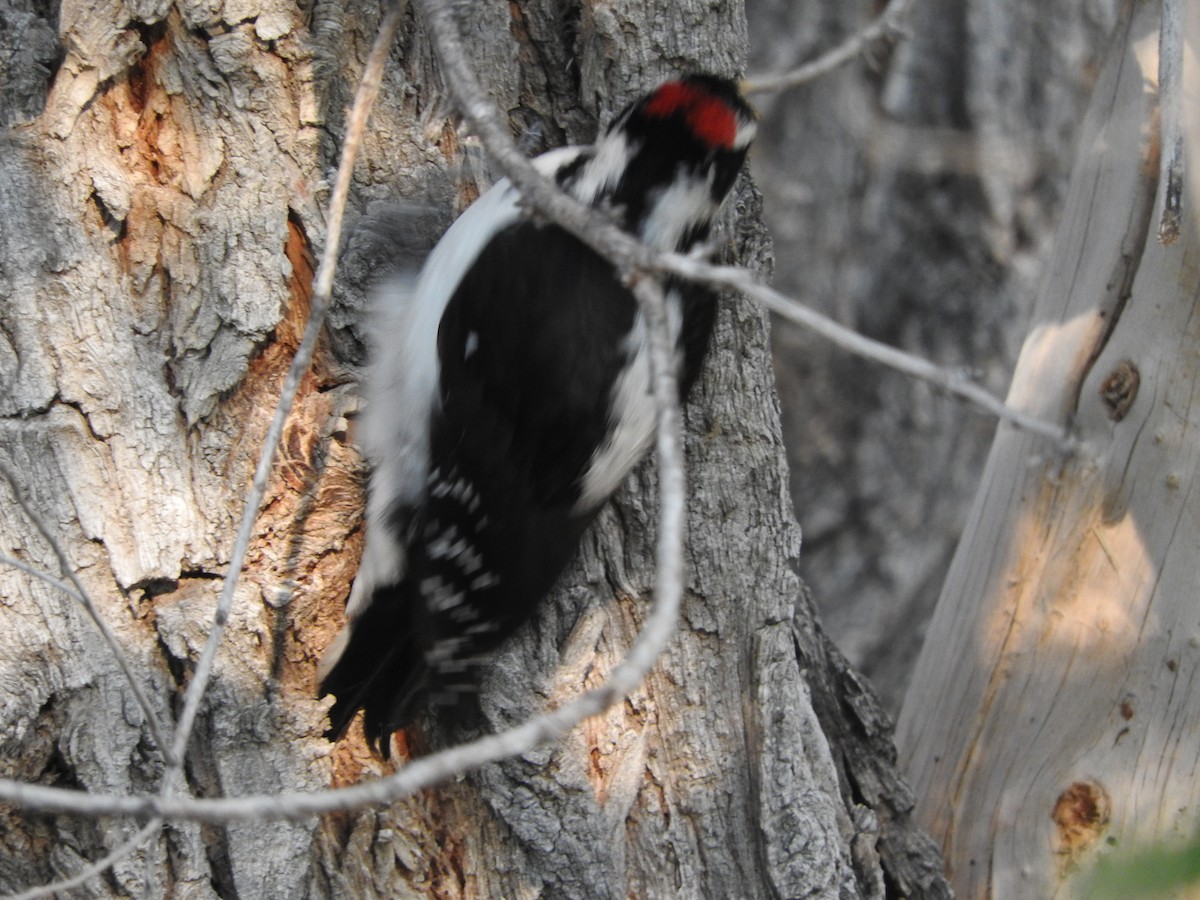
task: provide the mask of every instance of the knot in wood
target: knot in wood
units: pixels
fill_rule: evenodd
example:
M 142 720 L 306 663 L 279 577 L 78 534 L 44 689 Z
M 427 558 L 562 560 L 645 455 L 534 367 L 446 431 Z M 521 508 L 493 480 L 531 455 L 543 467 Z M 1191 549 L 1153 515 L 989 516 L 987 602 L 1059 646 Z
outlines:
M 1051 815 L 1057 826 L 1058 852 L 1073 858 L 1095 843 L 1109 824 L 1111 803 L 1108 793 L 1099 782 L 1092 780 L 1074 782 L 1058 796 Z
M 1100 385 L 1099 393 L 1108 410 L 1108 417 L 1114 421 L 1121 421 L 1126 415 L 1136 397 L 1140 382 L 1140 372 L 1130 360 L 1119 362 Z

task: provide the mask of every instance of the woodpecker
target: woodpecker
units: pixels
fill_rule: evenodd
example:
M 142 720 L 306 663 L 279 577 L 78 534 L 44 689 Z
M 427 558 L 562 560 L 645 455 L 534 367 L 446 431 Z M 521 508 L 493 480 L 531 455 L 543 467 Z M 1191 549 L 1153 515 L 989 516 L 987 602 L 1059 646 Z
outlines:
M 382 294 L 362 427 L 362 443 L 370 467 L 364 556 L 349 597 L 346 626 L 327 652 L 319 671 L 321 693 L 334 695 L 328 737 L 337 740 L 360 708 L 368 741 L 387 757 L 392 734 L 430 704 L 449 704 L 477 689 L 480 662 L 534 612 L 572 557 L 587 526 L 653 442 L 655 412 L 650 389 L 646 323 L 632 294 L 609 262 L 561 227 L 526 215 L 513 185 L 501 180 L 466 210 L 432 250 L 415 282 L 394 282 Z M 577 200 L 602 210 L 626 231 L 657 250 L 685 252 L 706 239 L 715 216 L 738 175 L 756 128 L 754 114 L 732 81 L 708 74 L 691 74 L 663 84 L 624 108 L 592 146 L 559 148 L 536 158 L 534 166 Z M 668 280 L 665 292 L 679 359 L 681 400 L 697 378 L 713 326 L 717 299 L 708 288 Z

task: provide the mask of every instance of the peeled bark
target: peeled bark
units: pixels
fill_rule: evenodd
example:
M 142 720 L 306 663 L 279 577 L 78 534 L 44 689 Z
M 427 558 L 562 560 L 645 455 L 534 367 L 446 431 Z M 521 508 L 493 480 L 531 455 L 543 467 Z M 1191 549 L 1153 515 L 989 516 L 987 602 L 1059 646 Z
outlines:
M 28 96 L 0 155 L 0 453 L 117 634 L 161 719 L 170 723 L 203 643 L 256 455 L 309 305 L 313 257 L 323 241 L 326 182 L 379 11 L 349 12 L 335 5 L 110 2 L 65 6 L 60 27 L 65 53 L 44 101 Z M 901 885 L 937 884 L 936 857 L 906 821 L 910 800 L 895 775 L 885 731 L 870 745 L 831 746 L 826 736 L 872 718 L 869 702 L 845 714 L 846 671 L 829 660 L 794 571 L 800 536 L 790 512 L 764 315 L 743 300 L 723 300 L 711 362 L 687 413 L 690 493 L 688 590 L 680 633 L 649 680 L 629 698 L 558 743 L 384 808 L 306 821 L 203 826 L 171 823 L 87 889 L 91 896 L 881 896 L 885 874 Z M 324 705 L 315 699 L 314 664 L 336 629 L 361 547 L 362 465 L 343 415 L 353 409 L 365 287 L 386 261 L 419 254 L 488 181 L 486 159 L 454 121 L 420 25 L 411 15 L 394 50 L 354 183 L 352 235 L 330 325 L 289 421 L 186 768 L 188 792 L 209 796 L 320 788 L 375 776 L 383 767 L 355 736 L 332 748 L 322 737 Z M 740 6 L 698 3 L 563 5 L 479 3 L 462 9 L 475 67 L 532 152 L 589 137 L 626 99 L 680 67 L 739 71 L 746 37 Z M 108 650 L 78 607 L 42 582 L 0 567 L 0 753 L 5 777 L 105 792 L 156 792 L 164 767 Z M 500 653 L 481 697 L 488 728 L 499 728 L 593 685 L 629 645 L 651 587 L 655 468 L 644 465 L 605 513 L 541 616 Z M 136 822 L 39 817 L 8 807 L 0 811 L 0 890 L 11 890 L 68 875 L 134 833 Z M 727 255 L 763 272 L 771 266 L 755 188 L 745 179 L 726 222 Z M 55 556 L 2 488 L 0 532 L 14 556 L 55 574 Z M 418 204 L 402 247 L 380 244 L 370 225 L 396 198 Z M 823 717 L 814 714 L 804 666 L 828 667 L 816 690 Z M 435 722 L 412 741 L 436 746 L 451 730 Z
M 1193 487 L 1200 461 L 1196 380 L 1198 223 L 1200 124 L 1193 104 L 1186 104 L 1183 216 L 1179 238 L 1164 244 L 1157 235 L 1167 187 L 1159 178 L 1158 3 L 1130 3 L 1088 112 L 1058 240 L 1008 398 L 1013 406 L 1072 427 L 1081 447 L 1069 457 L 1009 427 L 999 429 L 964 538 L 943 591 L 899 724 L 897 741 L 914 781 L 922 818 L 941 843 L 956 892 L 968 897 L 1075 897 L 1079 878 L 1098 857 L 1147 840 L 1171 842 L 1193 833 L 1200 810 L 1195 774 L 1198 716 L 1195 602 L 1200 505 Z M 1183 61 L 1184 96 L 1195 95 L 1200 78 L 1193 55 Z M 1195 46 L 1200 16 L 1187 4 L 1185 37 Z

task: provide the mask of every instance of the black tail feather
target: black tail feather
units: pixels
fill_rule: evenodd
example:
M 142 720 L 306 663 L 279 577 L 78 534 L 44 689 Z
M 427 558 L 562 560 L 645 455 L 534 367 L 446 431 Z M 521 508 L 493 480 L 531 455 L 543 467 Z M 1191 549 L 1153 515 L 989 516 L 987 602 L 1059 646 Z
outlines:
M 340 738 L 359 709 L 364 710 L 364 731 L 368 741 L 385 759 L 389 756 L 391 734 L 409 724 L 422 708 L 429 686 L 429 673 L 421 647 L 421 630 L 414 618 L 421 605 L 406 582 L 377 589 L 362 613 L 348 625 L 349 637 L 338 658 L 320 684 L 320 695 L 332 695 L 337 699 L 329 712 L 330 727 L 325 736 L 332 741 Z

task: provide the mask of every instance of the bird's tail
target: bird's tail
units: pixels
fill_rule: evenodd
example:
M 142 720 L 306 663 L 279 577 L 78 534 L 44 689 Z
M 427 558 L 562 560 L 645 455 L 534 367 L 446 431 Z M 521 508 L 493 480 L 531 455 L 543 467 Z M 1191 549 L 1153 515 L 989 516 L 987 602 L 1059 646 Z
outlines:
M 327 650 L 318 670 L 321 696 L 333 694 L 335 701 L 329 712 L 330 727 L 325 736 L 331 741 L 340 738 L 359 709 L 364 710 L 364 731 L 368 741 L 386 758 L 390 755 L 390 734 L 405 727 L 420 710 L 429 686 L 429 672 L 419 640 L 422 629 L 415 619 L 421 607 L 410 581 L 404 579 L 398 584 L 379 587 L 357 617 L 349 621 Z

